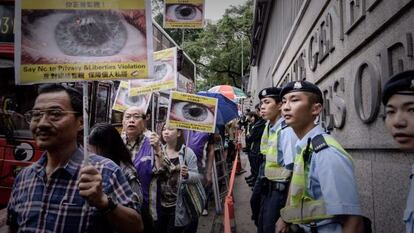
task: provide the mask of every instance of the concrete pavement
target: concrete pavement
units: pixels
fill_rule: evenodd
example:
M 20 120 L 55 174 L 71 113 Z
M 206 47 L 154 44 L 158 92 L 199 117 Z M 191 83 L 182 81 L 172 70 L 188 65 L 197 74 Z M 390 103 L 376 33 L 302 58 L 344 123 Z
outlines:
M 250 168 L 246 154 L 242 152 L 241 155 L 241 161 L 242 167 L 247 171 L 244 173 L 236 176 L 234 187 L 234 209 L 235 215 L 236 233 L 256 233 L 257 231 L 255 226 L 251 218 L 250 199 L 252 191 L 250 187 L 246 183 L 244 178 L 250 175 Z M 221 233 L 222 229 L 223 215 L 216 215 L 214 208 L 214 201 L 211 201 L 209 208 L 209 216 L 200 216 L 199 222 L 198 233 Z

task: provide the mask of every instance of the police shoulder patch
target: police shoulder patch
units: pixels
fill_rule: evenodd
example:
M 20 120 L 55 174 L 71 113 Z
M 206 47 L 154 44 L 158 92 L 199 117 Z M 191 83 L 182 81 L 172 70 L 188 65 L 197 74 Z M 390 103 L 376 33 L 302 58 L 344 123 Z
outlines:
M 321 133 L 320 135 L 318 135 L 313 138 L 312 139 L 312 146 L 315 153 L 317 153 L 324 149 L 328 148 L 329 146 L 324 137 Z

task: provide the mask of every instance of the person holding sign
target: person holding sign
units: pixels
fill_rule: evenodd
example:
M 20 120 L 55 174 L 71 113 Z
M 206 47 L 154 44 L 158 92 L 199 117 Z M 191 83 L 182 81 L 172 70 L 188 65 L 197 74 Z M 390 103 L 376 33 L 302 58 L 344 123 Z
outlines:
M 158 168 L 158 180 L 160 181 L 161 193 L 161 209 L 156 231 L 158 233 L 184 232 L 185 227 L 189 224 L 192 219 L 186 208 L 180 187 L 181 183 L 194 183 L 199 182 L 200 179 L 197 166 L 197 159 L 193 151 L 184 144 L 183 130 L 165 125 L 162 128 L 162 135 L 161 140 L 163 144 L 162 162 Z
M 40 88 L 33 109 L 28 111 L 25 115 L 37 145 L 45 151 L 42 157 L 35 163 L 21 171 L 16 178 L 9 203 L 7 208 L 8 212 L 7 224 L 9 225 L 9 232 L 129 232 L 141 232 L 143 228 L 141 217 L 139 213 L 140 205 L 136 200 L 126 178 L 119 167 L 109 159 L 96 155 L 91 155 L 87 166 L 82 165 L 84 155 L 77 142 L 78 133 L 83 129 L 82 116 L 82 95 L 75 89 L 56 84 L 48 84 Z
M 143 204 L 142 211 L 149 212 L 155 222 L 158 217 L 157 202 L 158 190 L 157 185 L 157 181 L 154 175 L 156 164 L 160 162 L 159 156 L 155 156 L 161 154 L 161 148 L 159 142 L 159 137 L 156 133 L 148 131 L 146 128 L 146 115 L 143 109 L 135 106 L 131 106 L 124 113 L 122 124 L 123 124 L 123 129 L 122 138 L 128 149 L 131 153 L 134 166 L 137 171 L 138 178 L 142 186 L 143 196 Z M 151 222 L 145 222 L 145 225 L 152 224 Z

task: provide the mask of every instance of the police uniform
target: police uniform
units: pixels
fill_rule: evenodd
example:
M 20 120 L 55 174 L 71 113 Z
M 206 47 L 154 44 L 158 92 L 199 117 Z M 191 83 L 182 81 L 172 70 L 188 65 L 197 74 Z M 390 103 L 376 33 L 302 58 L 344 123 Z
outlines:
M 395 75 L 386 83 L 383 89 L 382 101 L 385 106 L 388 101 L 394 94 L 407 95 L 414 95 L 414 70 L 408 70 Z M 407 199 L 406 206 L 403 217 L 406 227 L 406 233 L 414 233 L 414 179 L 412 178 L 414 174 L 414 165 L 413 165 L 410 178 L 411 178 L 411 184 L 409 192 Z
M 284 118 L 279 118 L 274 125 L 270 125 L 270 122 L 268 121 L 264 130 L 261 141 L 261 152 L 265 157 L 260 173 L 262 176 L 259 183 L 261 190 L 260 194 L 261 198 L 260 209 L 258 217 L 258 233 L 274 233 L 276 221 L 280 216 L 280 210 L 284 205 L 286 201 L 289 181 L 292 173 L 294 157 L 293 158 L 294 153 L 293 150 L 297 137 L 293 130 L 284 123 Z M 271 97 L 280 102 L 279 96 L 281 89 L 273 87 L 271 88 L 267 88 L 260 92 L 259 98 Z
M 354 173 L 354 165 L 351 157 L 333 137 L 326 133 L 321 126 L 317 125 L 295 144 L 296 155 L 292 179 L 290 186 L 289 202 L 287 206 L 281 210 L 281 216 L 285 222 L 298 224 L 307 232 L 315 231 L 321 233 L 331 233 L 342 232 L 342 227 L 338 220 L 335 216 L 342 215 L 362 215 Z M 281 91 L 281 97 L 288 93 L 297 91 L 315 93 L 318 97 L 318 102 L 322 104 L 322 94 L 319 88 L 313 84 L 305 81 L 299 82 L 291 82 Z

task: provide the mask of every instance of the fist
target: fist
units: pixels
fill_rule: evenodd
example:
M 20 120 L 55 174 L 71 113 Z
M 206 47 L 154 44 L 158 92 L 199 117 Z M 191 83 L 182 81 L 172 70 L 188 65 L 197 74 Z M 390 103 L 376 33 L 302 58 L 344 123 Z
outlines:
M 102 184 L 102 177 L 98 170 L 93 166 L 89 165 L 81 168 L 79 176 L 79 185 L 78 183 L 80 197 L 81 195 L 90 205 L 95 207 L 99 209 L 104 209 L 108 205 L 107 196 L 103 191 Z
M 154 149 L 158 152 L 160 149 L 160 139 L 157 133 L 153 132 L 152 131 L 149 137 L 150 143 Z
M 186 165 L 182 165 L 180 171 L 181 176 L 185 178 L 188 178 L 188 167 Z

